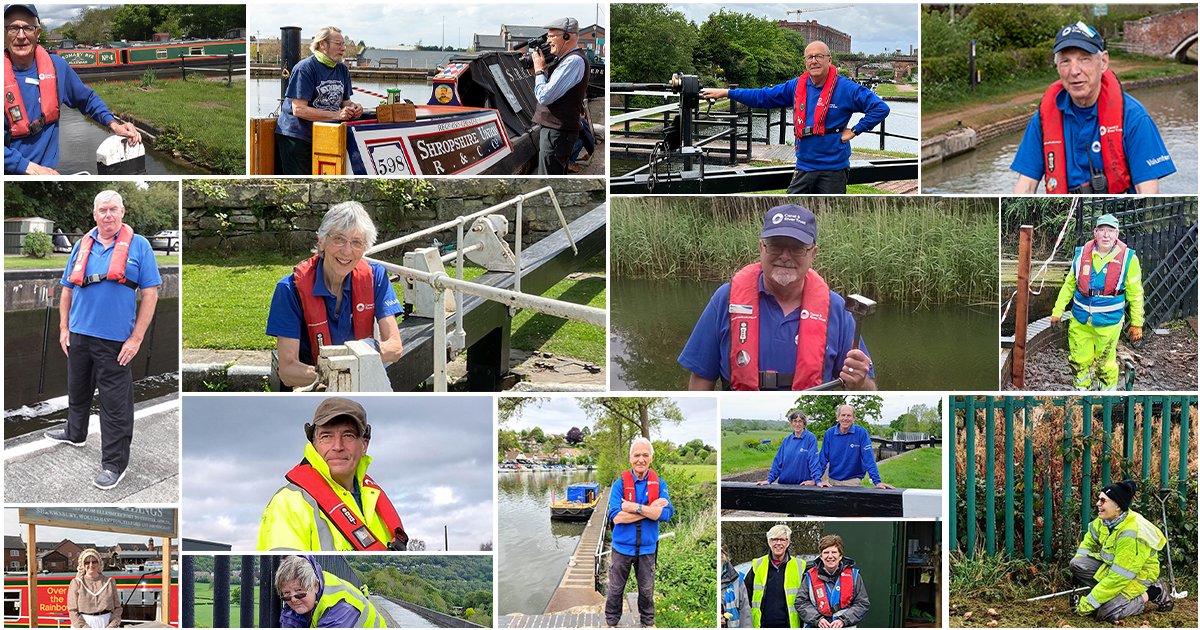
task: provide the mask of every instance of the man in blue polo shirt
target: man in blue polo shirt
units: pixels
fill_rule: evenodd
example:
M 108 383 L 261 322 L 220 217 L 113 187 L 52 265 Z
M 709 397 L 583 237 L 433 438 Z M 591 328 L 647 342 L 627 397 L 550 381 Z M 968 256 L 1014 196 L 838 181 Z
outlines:
M 382 265 L 364 260 L 365 251 L 374 244 L 377 233 L 372 220 L 359 202 L 350 201 L 334 205 L 326 213 L 317 231 L 317 254 L 299 265 L 276 284 L 268 316 L 266 335 L 277 337 L 278 369 L 281 382 L 287 387 L 301 387 L 314 384 L 319 377 L 315 367 L 320 345 L 339 345 L 351 340 L 367 339 L 374 343 L 385 365 L 397 360 L 403 351 L 396 316 L 404 310 Z M 313 343 L 314 337 L 322 340 L 319 345 Z M 373 328 L 378 325 L 378 342 Z
M 125 210 L 121 196 L 116 191 L 106 190 L 95 196 L 93 215 L 97 226 L 75 245 L 61 280 L 60 315 L 60 347 L 68 359 L 68 415 L 66 428 L 45 432 L 47 440 L 83 447 L 87 439 L 94 391 L 99 390 L 102 469 L 92 482 L 103 491 L 115 487 L 124 476 L 128 465 L 134 425 L 134 401 L 130 363 L 137 353 L 153 317 L 162 281 L 150 243 L 122 222 Z M 137 300 L 139 289 L 141 293 L 140 306 Z
M 677 362 L 691 373 L 688 388 L 694 391 L 711 391 L 718 380 L 735 390 L 804 390 L 839 377 L 847 390 L 876 390 L 871 360 L 864 345 L 854 348 L 856 329 L 852 316 L 846 311 L 844 298 L 831 290 L 812 267 L 816 252 L 817 228 L 815 216 L 807 209 L 792 203 L 770 209 L 766 214 L 760 240 L 760 261 L 742 268 L 731 281 L 718 288 L 704 310 Z
M 1038 111 L 1030 121 L 1011 167 L 1019 175 L 1013 191 L 1019 194 L 1035 194 L 1042 179 L 1046 182 L 1045 192 L 1053 194 L 1153 194 L 1159 192 L 1159 180 L 1177 170 L 1156 126 L 1141 103 L 1123 91 L 1115 75 L 1109 68 L 1109 58 L 1104 39 L 1088 25 L 1078 22 L 1060 29 L 1053 50 L 1060 80 L 1052 85 L 1043 96 Z
M 650 467 L 653 459 L 653 446 L 649 439 L 639 436 L 632 441 L 629 453 L 631 468 L 624 471 L 613 484 L 610 494 L 607 516 L 612 523 L 612 550 L 605 607 L 605 619 L 608 627 L 616 627 L 622 615 L 623 596 L 631 569 L 636 573 L 638 596 L 638 613 L 643 627 L 655 627 L 654 583 L 659 535 L 659 523 L 667 521 L 673 516 L 674 508 L 670 501 L 667 486 Z
M 869 475 L 874 486 L 881 489 L 895 489 L 890 485 L 882 482 L 876 463 L 870 435 L 866 429 L 854 423 L 855 411 L 851 405 L 845 404 L 837 408 L 837 424 L 826 431 L 824 435 L 817 465 L 818 477 L 823 476 L 828 468 L 828 479 L 817 485 L 821 487 L 845 486 L 860 487 L 864 475 Z
M 839 77 L 836 68 L 832 66 L 829 48 L 824 42 L 814 41 L 805 48 L 805 74 L 781 84 L 759 89 L 702 89 L 700 95 L 704 98 L 728 98 L 753 108 L 793 108 L 793 122 L 795 138 L 796 171 L 787 190 L 788 194 L 846 194 L 851 154 L 850 139 L 874 128 L 890 114 L 890 107 L 871 90 L 847 78 Z M 863 112 L 863 117 L 853 125 L 849 124 L 852 114 Z

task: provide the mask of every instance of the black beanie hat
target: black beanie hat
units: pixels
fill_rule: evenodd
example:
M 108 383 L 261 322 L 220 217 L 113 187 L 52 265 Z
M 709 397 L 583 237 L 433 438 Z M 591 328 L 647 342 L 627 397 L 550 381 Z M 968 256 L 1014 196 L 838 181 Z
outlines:
M 1137 485 L 1135 481 L 1131 480 L 1124 480 L 1124 481 L 1113 483 L 1103 488 L 1102 493 L 1106 495 L 1118 505 L 1123 510 L 1128 510 L 1132 502 L 1133 496 L 1137 489 Z

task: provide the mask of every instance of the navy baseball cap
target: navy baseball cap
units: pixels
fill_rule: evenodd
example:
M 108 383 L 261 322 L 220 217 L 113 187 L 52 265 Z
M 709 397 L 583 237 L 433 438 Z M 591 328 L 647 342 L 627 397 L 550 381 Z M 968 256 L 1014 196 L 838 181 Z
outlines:
M 5 6 L 4 13 L 6 17 L 10 11 L 16 9 L 21 9 L 33 15 L 33 17 L 40 21 L 40 17 L 34 4 L 11 4 Z
M 1083 22 L 1080 21 L 1062 28 L 1057 34 L 1053 51 L 1056 53 L 1071 47 L 1079 48 L 1090 53 L 1097 53 L 1106 50 L 1106 43 L 1099 33 Z
M 816 243 L 817 235 L 816 219 L 812 212 L 806 208 L 793 204 L 772 207 L 765 215 L 761 238 L 767 238 L 777 236 L 783 236 L 795 239 L 806 245 L 812 245 Z

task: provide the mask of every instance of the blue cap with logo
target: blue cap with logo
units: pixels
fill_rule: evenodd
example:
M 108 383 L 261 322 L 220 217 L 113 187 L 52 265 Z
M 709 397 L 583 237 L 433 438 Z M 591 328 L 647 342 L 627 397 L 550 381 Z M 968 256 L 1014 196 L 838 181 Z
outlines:
M 807 245 L 815 244 L 817 237 L 817 227 L 815 217 L 811 211 L 794 203 L 774 207 L 768 210 L 764 218 L 764 223 L 761 238 L 780 236 L 793 238 Z
M 7 16 L 9 12 L 15 9 L 21 9 L 31 14 L 35 18 L 41 20 L 34 4 L 9 4 L 11 5 L 5 5 L 4 15 Z
M 1098 32 L 1083 22 L 1080 21 L 1060 29 L 1056 37 L 1053 53 L 1057 53 L 1067 48 L 1075 47 L 1094 54 L 1106 50 L 1106 43 Z

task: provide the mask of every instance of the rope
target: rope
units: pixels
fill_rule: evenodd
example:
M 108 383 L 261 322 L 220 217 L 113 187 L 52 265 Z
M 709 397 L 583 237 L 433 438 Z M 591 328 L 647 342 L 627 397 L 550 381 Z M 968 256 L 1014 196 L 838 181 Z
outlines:
M 1043 276 L 1050 262 L 1052 262 L 1065 236 L 1065 234 L 1076 209 L 1081 201 L 1077 196 L 1072 202 L 1072 206 L 1059 232 L 1049 257 L 1044 261 L 1030 280 L 1030 286 Z M 1008 316 L 1009 311 L 1017 292 L 1015 288 L 1005 305 L 1001 320 L 1001 322 L 1006 321 Z M 1045 280 L 1042 278 L 1041 283 L 1037 290 L 1029 289 L 1029 293 L 1033 295 L 1040 295 L 1044 287 Z

